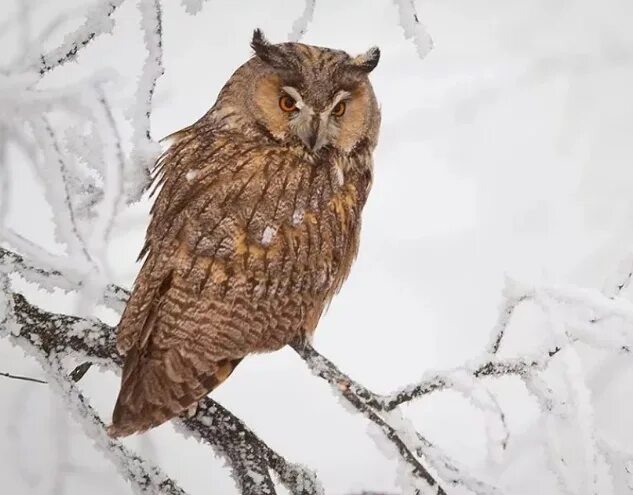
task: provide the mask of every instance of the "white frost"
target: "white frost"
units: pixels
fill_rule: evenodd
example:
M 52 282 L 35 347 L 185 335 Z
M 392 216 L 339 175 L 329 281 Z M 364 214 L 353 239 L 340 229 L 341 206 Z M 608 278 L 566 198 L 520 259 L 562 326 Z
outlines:
M 139 198 L 149 179 L 149 171 L 162 151 L 160 144 L 151 138 L 150 127 L 150 119 L 153 97 L 157 81 L 164 72 L 162 61 L 162 10 L 158 0 L 139 0 L 138 7 L 141 14 L 141 25 L 144 35 L 144 41 L 147 52 L 147 56 L 140 77 L 135 100 L 136 104 L 130 110 L 129 114 L 134 130 L 133 137 L 132 164 L 127 173 L 127 191 L 130 201 L 134 201 Z
M 186 12 L 191 15 L 196 15 L 202 10 L 205 0 L 181 0 L 181 2 L 184 7 Z
M 307 31 L 307 27 L 313 17 L 315 8 L 316 0 L 305 0 L 304 10 L 299 18 L 293 23 L 292 30 L 288 35 L 289 41 L 296 42 L 300 40 Z
M 419 19 L 414 4 L 414 0 L 393 0 L 397 6 L 399 14 L 399 21 L 404 31 L 404 35 L 406 39 L 412 39 L 415 45 L 420 58 L 424 58 L 430 52 L 433 47 L 433 43 L 432 39 Z

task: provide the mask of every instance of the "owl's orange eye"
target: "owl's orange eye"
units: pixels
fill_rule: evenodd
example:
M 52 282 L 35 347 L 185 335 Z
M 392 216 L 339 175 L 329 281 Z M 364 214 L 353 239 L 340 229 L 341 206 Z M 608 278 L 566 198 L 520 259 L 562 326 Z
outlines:
M 336 104 L 332 110 L 331 114 L 337 117 L 341 117 L 345 113 L 346 109 L 346 105 L 344 101 L 341 101 Z
M 291 97 L 287 95 L 283 95 L 279 100 L 279 105 L 282 111 L 287 112 L 292 112 L 296 110 L 297 110 L 296 101 Z

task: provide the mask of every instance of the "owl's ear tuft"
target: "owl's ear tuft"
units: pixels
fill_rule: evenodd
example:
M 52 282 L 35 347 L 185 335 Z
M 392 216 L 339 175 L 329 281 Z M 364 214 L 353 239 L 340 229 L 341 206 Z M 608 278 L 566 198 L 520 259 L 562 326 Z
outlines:
M 370 73 L 377 65 L 379 61 L 380 57 L 380 49 L 377 47 L 372 47 L 366 52 L 362 54 L 352 58 L 351 62 L 351 66 L 355 69 L 359 70 L 365 73 Z
M 273 67 L 282 68 L 287 65 L 284 54 L 280 47 L 269 42 L 264 35 L 261 29 L 258 28 L 254 30 L 251 45 L 256 55 L 262 60 Z
M 251 42 L 251 46 L 258 56 L 260 52 L 265 52 L 270 46 L 270 42 L 266 38 L 260 28 L 256 28 L 253 33 L 252 41 Z

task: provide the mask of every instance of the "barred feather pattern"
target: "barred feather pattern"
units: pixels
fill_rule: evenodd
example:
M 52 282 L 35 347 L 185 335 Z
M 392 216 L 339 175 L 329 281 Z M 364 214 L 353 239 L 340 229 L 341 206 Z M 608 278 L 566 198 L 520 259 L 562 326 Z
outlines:
M 362 213 L 372 181 L 372 152 L 375 147 L 380 116 L 366 73 L 375 67 L 379 53 L 376 49 L 354 59 L 342 51 L 291 43 L 272 45 L 256 30 L 252 43 L 257 55 L 240 67 L 225 85 L 212 109 L 196 123 L 172 136 L 170 146 L 157 163 L 155 179 L 156 197 L 142 255 L 145 259 L 118 327 L 117 347 L 125 357 L 120 391 L 109 432 L 114 437 L 150 429 L 185 411 L 225 380 L 247 354 L 274 351 L 300 337 L 310 338 L 323 311 L 346 278 L 358 249 Z M 277 101 L 289 83 L 305 98 L 304 105 L 312 105 L 308 117 L 320 115 L 321 125 L 329 125 L 326 145 L 313 150 L 293 131 L 291 116 L 280 111 Z M 327 123 L 332 98 L 348 98 L 348 113 L 335 122 Z
M 349 156 L 325 156 L 311 164 L 301 152 L 246 140 L 243 134 L 227 132 L 214 135 L 213 129 L 195 125 L 181 134 L 159 163 L 161 190 L 154 205 L 145 250 L 147 255 L 118 329 L 118 349 L 127 355 L 121 390 L 114 416 L 112 433 L 123 434 L 146 430 L 186 410 L 227 377 L 240 360 L 249 353 L 277 350 L 301 334 L 312 333 L 324 308 L 346 278 L 357 251 L 360 229 L 360 216 L 371 182 L 370 156 L 365 152 Z M 130 424 L 128 428 L 116 428 L 118 423 Z M 341 170 L 347 180 L 341 182 Z

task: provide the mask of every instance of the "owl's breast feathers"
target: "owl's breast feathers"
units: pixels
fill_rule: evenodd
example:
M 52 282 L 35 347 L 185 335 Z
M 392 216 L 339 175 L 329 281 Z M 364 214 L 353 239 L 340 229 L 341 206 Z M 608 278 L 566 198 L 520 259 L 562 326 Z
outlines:
M 312 333 L 325 306 L 344 282 L 357 251 L 360 229 L 360 216 L 371 182 L 371 149 L 349 157 L 335 156 L 312 163 L 291 149 L 249 141 L 239 134 L 205 135 L 204 130 L 193 128 L 183 133 L 160 160 L 158 182 L 161 188 L 156 200 L 143 254 L 147 255 L 118 328 L 118 349 L 127 356 L 111 433 L 118 436 L 151 428 L 188 408 L 229 375 L 235 365 L 248 353 L 276 350 L 299 335 Z

